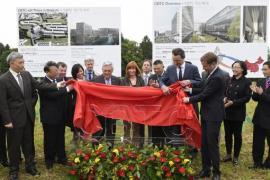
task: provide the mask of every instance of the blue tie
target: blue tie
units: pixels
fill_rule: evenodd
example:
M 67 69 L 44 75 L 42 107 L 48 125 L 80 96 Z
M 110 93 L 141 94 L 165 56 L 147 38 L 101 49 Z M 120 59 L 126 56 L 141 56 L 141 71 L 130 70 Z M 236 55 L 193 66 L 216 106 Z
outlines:
M 88 75 L 89 80 L 93 79 L 92 78 L 92 72 L 88 72 L 89 77 Z

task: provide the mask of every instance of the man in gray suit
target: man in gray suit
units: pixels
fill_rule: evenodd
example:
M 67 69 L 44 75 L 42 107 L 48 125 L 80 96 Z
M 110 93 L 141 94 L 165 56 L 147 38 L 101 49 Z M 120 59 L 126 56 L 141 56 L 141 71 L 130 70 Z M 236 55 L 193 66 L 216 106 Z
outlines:
M 167 67 L 166 71 L 160 81 L 160 86 L 164 94 L 168 94 L 171 92 L 170 91 L 168 86 L 175 83 L 175 82 L 180 81 L 180 84 L 184 87 L 190 85 L 196 85 L 201 83 L 201 78 L 199 73 L 198 68 L 190 63 L 185 62 L 185 52 L 181 48 L 177 48 L 172 50 L 172 55 L 173 63 L 174 64 Z M 165 127 L 164 130 L 166 136 L 169 140 L 171 142 L 175 141 L 181 134 L 179 125 L 175 125 L 173 126 Z M 194 106 L 196 110 L 197 108 L 197 104 L 195 104 Z
M 110 142 L 113 147 L 114 143 L 114 142 L 116 130 L 116 121 L 115 119 L 107 118 L 102 116 L 98 116 L 98 118 L 102 126 L 102 130 L 101 130 L 92 136 L 98 140 L 105 136 L 109 143 Z M 102 68 L 102 75 L 96 77 L 91 81 L 93 82 L 110 85 L 120 85 L 121 82 L 119 78 L 112 75 L 113 71 L 113 66 L 112 62 L 104 62 Z
M 7 72 L 0 76 L 0 114 L 2 118 L 4 125 L 7 131 L 8 154 L 10 162 L 10 167 L 9 178 L 12 180 L 17 180 L 18 176 L 20 156 L 20 146 L 22 146 L 23 151 L 25 159 L 26 172 L 34 176 L 39 175 L 34 163 L 33 142 L 33 126 L 35 118 L 35 110 L 33 105 L 35 90 L 38 89 L 45 89 L 53 91 L 57 91 L 59 88 L 64 86 L 64 81 L 57 84 L 49 84 L 41 83 L 37 81 L 32 77 L 30 73 L 24 70 L 24 62 L 23 55 L 17 52 L 11 52 L 7 58 L 7 62 L 10 67 Z

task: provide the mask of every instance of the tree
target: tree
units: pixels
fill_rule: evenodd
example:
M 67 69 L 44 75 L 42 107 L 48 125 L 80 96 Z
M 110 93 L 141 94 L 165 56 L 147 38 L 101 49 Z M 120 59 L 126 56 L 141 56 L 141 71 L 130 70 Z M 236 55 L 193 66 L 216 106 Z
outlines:
M 144 36 L 144 37 L 141 43 L 140 44 L 140 49 L 142 50 L 143 58 L 146 59 L 152 59 L 152 43 L 149 37 L 148 36 Z
M 17 49 L 10 49 L 10 46 L 8 44 L 4 46 L 1 42 L 0 44 L 0 74 L 1 74 L 7 71 L 9 67 L 6 61 L 7 56 L 8 56 L 11 51 L 17 51 Z
M 122 76 L 126 75 L 125 74 L 125 69 L 127 64 L 131 61 L 135 61 L 138 65 L 140 68 L 143 60 L 143 56 L 142 51 L 139 46 L 137 42 L 126 39 L 121 34 L 121 47 L 122 45 L 121 51 L 122 63 L 121 61 L 122 71 Z

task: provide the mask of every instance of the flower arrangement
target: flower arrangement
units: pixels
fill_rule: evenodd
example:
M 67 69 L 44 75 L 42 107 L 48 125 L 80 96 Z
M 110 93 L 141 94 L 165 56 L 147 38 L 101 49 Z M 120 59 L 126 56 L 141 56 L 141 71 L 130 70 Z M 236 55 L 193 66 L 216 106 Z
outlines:
M 89 180 L 96 179 L 110 179 L 115 180 L 128 179 L 132 180 L 143 179 L 157 179 L 155 180 L 164 179 L 186 179 L 191 180 L 193 179 L 194 171 L 191 165 L 191 160 L 186 147 L 180 147 L 178 148 L 167 146 L 161 149 L 152 145 L 145 146 L 143 149 L 130 144 L 111 147 L 105 143 L 94 146 L 90 145 L 86 145 L 76 150 L 70 154 L 69 159 L 70 168 L 68 176 L 70 180 L 85 179 Z

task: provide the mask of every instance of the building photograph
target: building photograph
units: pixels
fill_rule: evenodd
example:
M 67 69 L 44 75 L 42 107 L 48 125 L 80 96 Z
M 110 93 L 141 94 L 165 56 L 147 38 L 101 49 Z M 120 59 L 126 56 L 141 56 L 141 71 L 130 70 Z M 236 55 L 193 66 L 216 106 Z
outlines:
M 19 45 L 22 46 L 68 46 L 68 35 L 67 14 L 65 13 L 20 13 L 18 17 L 19 35 Z
M 265 43 L 266 41 L 267 21 L 267 7 L 265 6 L 244 6 L 243 11 L 243 42 L 250 43 Z
M 241 10 L 240 6 L 234 6 L 218 7 L 220 8 L 210 6 L 202 8 L 203 7 L 195 7 L 187 6 L 183 8 L 182 21 L 182 42 L 185 43 L 240 43 L 240 14 Z M 206 10 L 208 7 L 209 11 Z

